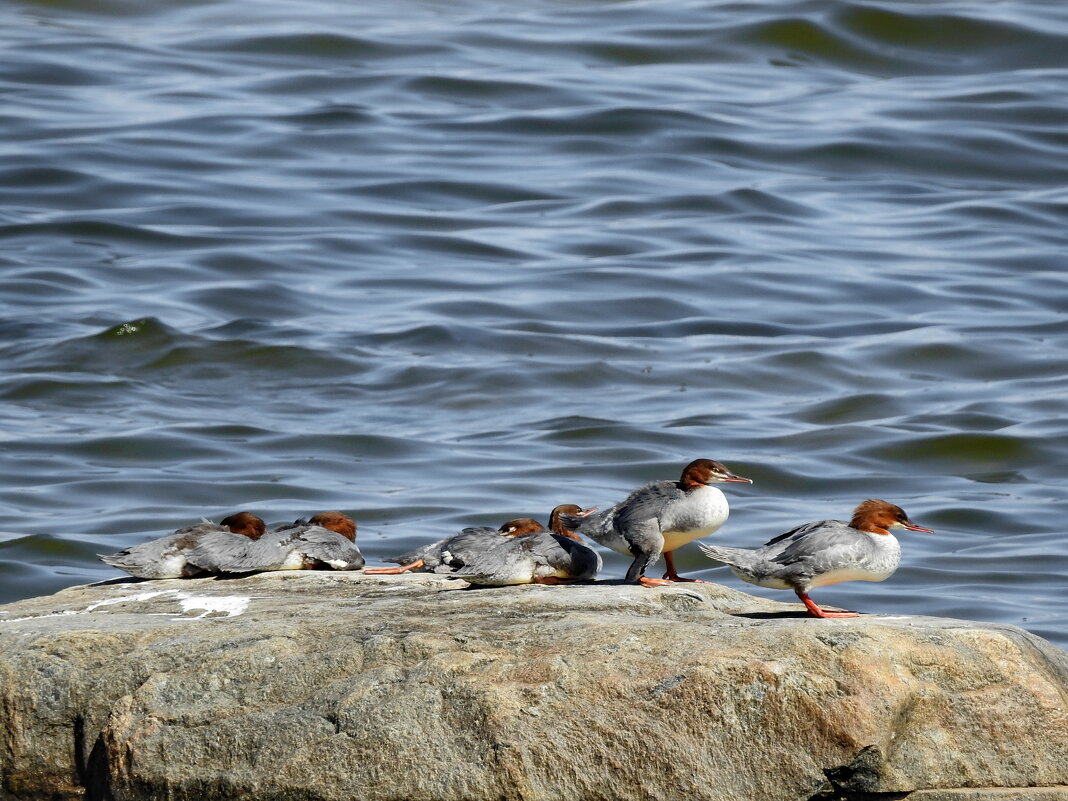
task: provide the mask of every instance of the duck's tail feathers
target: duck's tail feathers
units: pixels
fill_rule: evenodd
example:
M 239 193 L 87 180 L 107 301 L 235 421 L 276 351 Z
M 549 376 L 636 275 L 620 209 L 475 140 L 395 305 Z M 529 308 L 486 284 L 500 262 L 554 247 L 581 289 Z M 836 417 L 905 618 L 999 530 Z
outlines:
M 98 559 L 105 564 L 123 571 L 135 577 L 150 579 L 175 578 L 181 575 L 168 573 L 162 566 L 153 561 L 140 560 L 126 550 L 111 554 L 97 554 Z
M 97 558 L 104 563 L 116 567 L 123 567 L 125 554 L 122 552 L 117 552 L 119 553 L 104 555 L 106 554 L 96 554 Z
M 703 543 L 698 543 L 699 547 L 705 555 L 714 560 L 730 566 L 744 567 L 750 564 L 753 560 L 752 552 L 744 549 L 710 545 Z

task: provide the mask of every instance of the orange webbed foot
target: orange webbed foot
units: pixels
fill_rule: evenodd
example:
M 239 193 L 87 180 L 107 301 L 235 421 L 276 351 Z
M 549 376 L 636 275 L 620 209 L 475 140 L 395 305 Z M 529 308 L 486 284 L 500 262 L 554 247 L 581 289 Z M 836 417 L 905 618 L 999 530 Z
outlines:
M 668 586 L 674 582 L 664 579 L 657 579 L 645 577 L 641 577 L 638 582 L 643 586 L 647 587 Z
M 394 567 L 377 567 L 364 569 L 364 574 L 379 575 L 393 575 L 402 574 L 414 569 L 421 568 L 424 564 L 424 560 L 418 560 L 411 563 Z
M 668 572 L 663 575 L 663 579 L 672 582 L 704 583 L 708 583 L 699 579 L 682 577 L 675 573 Z
M 794 590 L 805 606 L 809 614 L 818 618 L 849 618 L 859 616 L 859 613 L 852 611 L 840 611 L 824 610 L 809 597 L 806 593 Z
M 702 580 L 682 577 L 678 574 L 673 557 L 673 552 L 667 550 L 663 555 L 667 569 L 662 579 L 674 582 L 707 583 Z
M 852 611 L 836 611 L 820 609 L 818 613 L 809 610 L 814 617 L 825 618 L 850 618 L 860 616 L 860 613 Z

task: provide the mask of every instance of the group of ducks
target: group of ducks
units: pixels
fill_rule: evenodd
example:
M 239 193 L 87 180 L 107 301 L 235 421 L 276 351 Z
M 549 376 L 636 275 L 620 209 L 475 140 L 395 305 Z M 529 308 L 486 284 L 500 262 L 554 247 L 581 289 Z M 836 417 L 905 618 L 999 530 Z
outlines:
M 280 526 L 268 532 L 262 519 L 248 512 L 241 512 L 226 517 L 218 524 L 205 520 L 199 524 L 177 530 L 171 534 L 109 555 L 97 555 L 102 561 L 140 578 L 154 579 L 185 578 L 214 574 L 233 574 L 296 569 L 317 569 L 358 570 L 364 566 L 365 560 L 355 543 L 356 525 L 352 518 L 340 512 L 330 511 Z
M 656 481 L 633 491 L 625 500 L 602 512 L 566 503 L 551 510 L 548 530 L 533 518 L 512 519 L 496 529 L 487 527 L 466 528 L 457 534 L 387 560 L 399 566 L 366 568 L 365 574 L 396 574 L 416 570 L 452 574 L 473 584 L 497 586 L 530 583 L 566 583 L 593 579 L 603 566 L 599 554 L 582 542 L 581 536 L 633 558 L 624 581 L 650 586 L 697 580 L 678 576 L 672 553 L 686 543 L 716 531 L 728 519 L 728 501 L 715 483 L 753 483 L 712 459 L 697 459 L 686 466 L 678 481 Z M 355 543 L 355 521 L 340 512 L 323 512 L 267 532 L 262 519 L 243 511 L 214 524 L 208 521 L 100 559 L 141 578 L 171 578 L 295 569 L 360 570 L 366 563 Z M 778 536 L 756 550 L 699 544 L 705 555 L 728 566 L 742 580 L 763 587 L 793 590 L 814 617 L 853 617 L 857 612 L 823 610 L 808 596 L 809 589 L 852 580 L 881 581 L 893 574 L 900 561 L 900 546 L 890 529 L 934 533 L 912 522 L 900 507 L 882 500 L 866 500 L 856 508 L 850 521 L 828 520 L 807 523 Z M 661 580 L 644 575 L 662 553 L 667 570 Z

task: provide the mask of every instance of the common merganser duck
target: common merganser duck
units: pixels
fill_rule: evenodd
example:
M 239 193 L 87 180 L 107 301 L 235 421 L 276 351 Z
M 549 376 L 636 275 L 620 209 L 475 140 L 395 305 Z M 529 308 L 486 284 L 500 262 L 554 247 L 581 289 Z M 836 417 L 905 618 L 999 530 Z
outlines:
M 189 561 L 189 554 L 207 534 L 218 533 L 228 536 L 238 535 L 242 540 L 255 540 L 264 535 L 266 530 L 263 520 L 248 512 L 240 512 L 224 518 L 219 524 L 206 520 L 196 525 L 179 529 L 169 535 L 108 555 L 97 555 L 101 561 L 139 578 L 156 579 L 192 577 L 206 573 L 201 567 Z
M 479 585 L 500 586 L 535 583 L 550 584 L 568 583 L 593 579 L 601 568 L 601 559 L 598 553 L 582 543 L 581 539 L 566 527 L 562 518 L 568 514 L 572 519 L 587 517 L 596 510 L 582 508 L 573 504 L 563 504 L 553 509 L 550 518 L 550 530 L 502 538 L 454 574 L 458 577 Z
M 204 536 L 190 554 L 189 560 L 211 573 L 241 573 L 328 568 L 336 570 L 358 570 L 364 566 L 364 559 L 355 543 L 356 524 L 350 517 L 339 512 L 325 512 L 273 530 L 252 542 L 227 533 L 215 532 Z
M 854 580 L 883 581 L 895 572 L 900 562 L 900 544 L 889 530 L 895 528 L 927 533 L 935 532 L 912 522 L 900 507 L 882 500 L 869 499 L 858 505 L 850 521 L 828 520 L 807 523 L 776 537 L 757 550 L 699 544 L 704 553 L 713 559 L 727 564 L 735 575 L 745 581 L 762 587 L 793 590 L 812 616 L 823 618 L 854 617 L 857 612 L 822 610 L 808 595 L 809 589 Z
M 678 576 L 671 552 L 688 542 L 716 531 L 728 519 L 729 509 L 726 497 L 713 483 L 752 483 L 751 479 L 735 475 L 721 463 L 707 459 L 696 459 L 685 467 L 678 481 L 660 481 L 651 483 L 634 491 L 622 502 L 603 512 L 583 519 L 564 514 L 564 522 L 571 529 L 617 552 L 635 557 L 626 574 L 626 582 L 654 586 L 680 581 L 699 581 Z M 663 552 L 667 570 L 662 579 L 646 578 L 645 571 Z
M 317 525 L 339 534 L 355 544 L 357 528 L 355 521 L 349 516 L 338 511 L 327 511 L 318 513 L 309 518 L 302 518 L 295 521 L 293 526 L 312 525 Z
M 500 543 L 502 537 L 514 537 L 544 531 L 544 525 L 531 518 L 518 518 L 504 523 L 497 529 L 489 527 L 468 527 L 453 535 L 401 555 L 383 560 L 398 563 L 399 567 L 378 567 L 365 569 L 364 574 L 399 574 L 414 570 L 441 573 L 450 573 L 464 566 L 487 550 Z

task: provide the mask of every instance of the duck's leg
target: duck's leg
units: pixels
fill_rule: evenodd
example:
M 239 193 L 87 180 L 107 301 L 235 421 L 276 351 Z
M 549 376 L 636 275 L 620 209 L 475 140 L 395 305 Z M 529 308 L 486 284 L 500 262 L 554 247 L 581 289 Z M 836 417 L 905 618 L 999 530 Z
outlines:
M 673 582 L 663 579 L 648 578 L 644 574 L 647 567 L 655 561 L 657 557 L 657 553 L 647 554 L 638 553 L 627 572 L 625 580 L 628 583 L 636 583 L 646 587 L 666 586 Z
M 410 570 L 417 569 L 424 566 L 424 560 L 420 559 L 408 564 L 395 567 L 377 567 L 364 569 L 364 574 L 387 575 L 393 575 L 405 573 Z
M 804 592 L 800 590 L 794 590 L 799 598 L 804 604 L 810 615 L 819 618 L 847 618 L 859 616 L 859 613 L 851 611 L 836 611 L 824 610 L 820 607 Z
M 668 580 L 672 582 L 682 582 L 705 583 L 701 580 L 692 578 L 686 578 L 679 576 L 676 570 L 673 558 L 673 552 L 666 550 L 663 554 L 667 570 L 663 576 L 663 580 Z
M 635 525 L 626 532 L 625 536 L 634 558 L 626 574 L 625 581 L 632 584 L 640 584 L 646 587 L 651 587 L 669 585 L 670 581 L 663 579 L 646 578 L 645 572 L 656 561 L 662 551 L 664 543 L 663 537 L 655 520 L 651 519 Z

